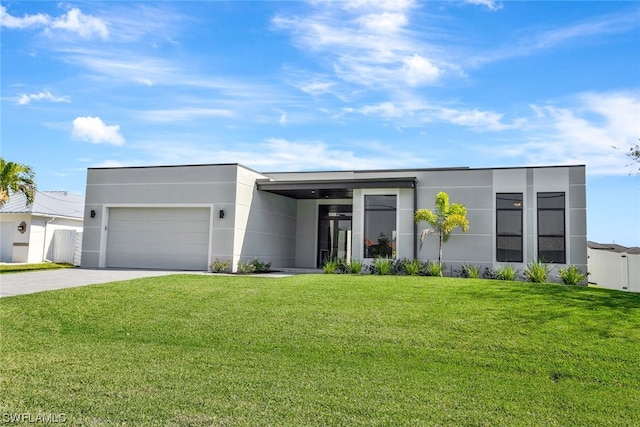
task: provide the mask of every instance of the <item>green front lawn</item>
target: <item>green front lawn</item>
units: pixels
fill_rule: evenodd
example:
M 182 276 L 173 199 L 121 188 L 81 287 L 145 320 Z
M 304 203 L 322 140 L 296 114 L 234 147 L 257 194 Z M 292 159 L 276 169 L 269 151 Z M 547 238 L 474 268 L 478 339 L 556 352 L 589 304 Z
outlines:
M 327 425 L 620 426 L 640 426 L 640 295 L 590 288 L 451 278 L 326 275 L 306 275 L 284 278 L 178 275 L 107 284 L 0 299 L 0 413 L 64 414 L 68 425 Z

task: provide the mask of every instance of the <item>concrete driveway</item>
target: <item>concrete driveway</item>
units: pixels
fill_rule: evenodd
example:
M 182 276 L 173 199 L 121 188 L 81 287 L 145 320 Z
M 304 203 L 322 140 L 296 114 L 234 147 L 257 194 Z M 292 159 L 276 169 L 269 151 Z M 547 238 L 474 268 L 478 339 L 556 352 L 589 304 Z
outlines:
M 205 274 L 196 272 L 123 269 L 95 269 L 67 268 L 65 269 L 45 270 L 5 274 L 0 275 L 0 297 L 20 295 L 52 290 L 125 280 L 174 274 Z

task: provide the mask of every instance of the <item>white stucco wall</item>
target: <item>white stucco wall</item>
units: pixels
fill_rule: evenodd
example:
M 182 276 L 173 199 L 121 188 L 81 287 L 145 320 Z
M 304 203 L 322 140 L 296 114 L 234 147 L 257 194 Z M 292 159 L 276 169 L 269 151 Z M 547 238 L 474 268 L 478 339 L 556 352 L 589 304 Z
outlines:
M 45 217 L 27 214 L 1 214 L 0 219 L 0 236 L 1 244 L 0 261 L 4 262 L 39 263 L 51 259 L 53 248 L 53 237 L 56 229 L 82 231 L 83 225 L 82 219 Z M 19 224 L 24 221 L 27 225 L 25 233 L 20 233 L 17 229 Z
M 0 215 L 0 262 L 27 262 L 29 255 L 29 249 L 31 230 L 31 215 L 27 214 L 14 214 L 4 213 Z M 24 221 L 26 225 L 26 229 L 24 233 L 20 233 L 17 228 L 19 224 Z
M 69 230 L 82 231 L 83 221 L 80 219 L 60 218 L 42 217 L 32 216 L 28 261 L 30 263 L 36 263 L 46 261 L 52 261 L 53 253 L 53 248 L 54 234 L 56 230 Z

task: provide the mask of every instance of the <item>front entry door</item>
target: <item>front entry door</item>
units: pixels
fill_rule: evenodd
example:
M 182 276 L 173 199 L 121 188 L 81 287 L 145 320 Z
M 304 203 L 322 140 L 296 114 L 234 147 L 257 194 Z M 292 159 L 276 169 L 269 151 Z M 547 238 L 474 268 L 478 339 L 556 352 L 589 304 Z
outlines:
M 352 216 L 352 205 L 319 205 L 319 225 L 318 248 L 318 266 L 321 267 L 327 259 L 340 259 L 349 260 L 351 256 Z

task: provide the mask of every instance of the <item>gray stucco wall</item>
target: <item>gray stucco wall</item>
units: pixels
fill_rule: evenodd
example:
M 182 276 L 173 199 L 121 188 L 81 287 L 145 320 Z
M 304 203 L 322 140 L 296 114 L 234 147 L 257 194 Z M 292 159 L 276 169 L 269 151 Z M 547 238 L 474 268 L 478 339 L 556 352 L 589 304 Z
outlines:
M 210 262 L 216 259 L 231 260 L 234 272 L 240 259 L 247 261 L 257 257 L 264 262 L 271 261 L 274 267 L 292 266 L 295 262 L 296 228 L 296 203 L 293 199 L 257 191 L 255 181 L 266 177 L 254 171 L 235 164 L 221 165 L 98 169 L 88 169 L 85 211 L 85 232 L 83 238 L 82 266 L 88 268 L 105 266 L 105 256 L 107 233 L 105 229 L 109 209 L 117 207 L 197 207 L 201 206 L 212 210 Z M 96 218 L 90 218 L 91 209 L 96 211 Z M 224 218 L 220 218 L 220 210 L 224 211 Z
M 470 225 L 468 233 L 464 234 L 458 229 L 454 230 L 449 240 L 443 247 L 443 260 L 449 267 L 458 268 L 461 263 L 490 264 L 492 260 L 492 248 L 494 244 L 493 195 L 493 182 L 491 170 L 456 170 L 454 171 L 430 171 L 418 173 L 417 198 L 417 209 L 425 208 L 433 210 L 437 193 L 443 191 L 449 194 L 450 203 L 462 203 L 467 209 L 467 215 Z M 418 258 L 424 260 L 437 260 L 439 247 L 437 235 L 433 234 L 426 239 L 421 250 L 418 251 Z M 429 225 L 423 222 L 418 224 L 418 234 Z
M 88 169 L 87 179 L 82 259 L 82 266 L 87 268 L 104 267 L 107 234 L 105 228 L 107 224 L 108 208 L 115 207 L 203 206 L 214 210 L 211 234 L 211 259 L 227 257 L 233 252 L 233 239 L 235 224 L 235 207 L 238 165 L 204 165 L 202 166 L 184 166 L 125 168 L 104 168 Z M 218 210 L 226 210 L 225 218 L 219 219 Z M 94 218 L 89 217 L 92 210 L 97 214 Z
M 448 192 L 452 203 L 459 202 L 466 206 L 470 225 L 469 231 L 466 235 L 457 229 L 453 232 L 443 251 L 444 262 L 453 270 L 458 269 L 462 263 L 478 264 L 484 267 L 494 267 L 499 264 L 496 260 L 495 233 L 496 215 L 495 205 L 496 193 L 516 192 L 523 193 L 524 206 L 523 211 L 523 263 L 512 263 L 522 270 L 528 263 L 537 260 L 537 192 L 566 192 L 566 205 L 565 210 L 567 263 L 574 264 L 586 271 L 586 201 L 585 170 L 583 166 L 566 167 L 489 169 L 423 172 L 415 174 L 418 178 L 418 208 L 434 208 L 435 195 L 440 191 Z M 429 236 L 419 254 L 420 259 L 437 259 L 438 251 L 438 240 L 436 236 Z M 420 223 L 418 232 L 424 228 L 426 224 Z
M 295 264 L 296 250 L 296 227 L 297 205 L 296 200 L 270 193 L 258 191 L 256 185 L 256 179 L 264 178 L 264 176 L 241 167 L 238 171 L 237 184 L 237 199 L 235 217 L 233 260 L 235 267 L 239 259 L 249 261 L 256 258 L 264 262 L 271 262 L 273 268 L 290 267 Z

